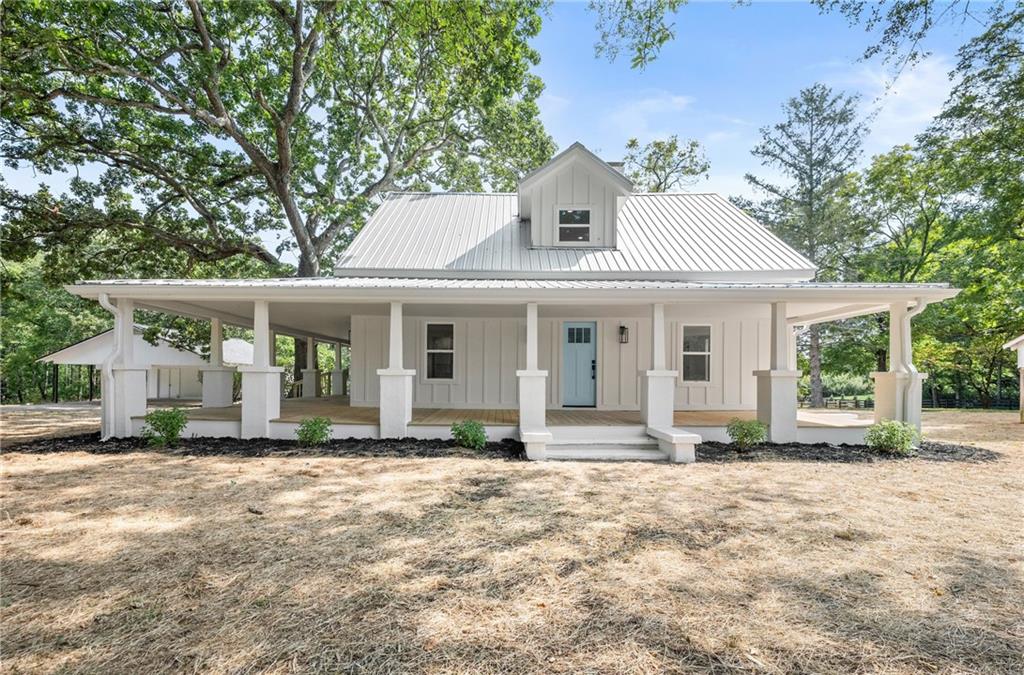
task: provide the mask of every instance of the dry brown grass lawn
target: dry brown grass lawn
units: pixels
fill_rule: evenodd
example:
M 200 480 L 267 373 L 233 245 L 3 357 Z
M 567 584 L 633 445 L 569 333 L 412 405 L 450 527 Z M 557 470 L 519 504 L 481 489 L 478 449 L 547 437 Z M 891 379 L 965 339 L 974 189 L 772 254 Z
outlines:
M 1022 550 L 1024 433 L 1014 413 L 926 413 L 933 439 L 976 442 L 1005 454 L 999 462 L 973 464 L 908 461 L 853 464 L 770 462 L 676 466 L 629 464 L 536 464 L 464 459 L 192 458 L 150 453 L 117 456 L 4 454 L 3 460 L 2 668 L 7 672 L 336 671 L 373 672 L 628 672 L 730 670 L 777 672 L 1021 672 L 1024 667 L 1024 554 Z
M 98 401 L 94 403 L 73 403 L 21 405 L 10 405 L 0 406 L 0 444 L 4 445 L 23 442 L 38 438 L 68 436 L 99 431 L 100 425 L 100 409 Z

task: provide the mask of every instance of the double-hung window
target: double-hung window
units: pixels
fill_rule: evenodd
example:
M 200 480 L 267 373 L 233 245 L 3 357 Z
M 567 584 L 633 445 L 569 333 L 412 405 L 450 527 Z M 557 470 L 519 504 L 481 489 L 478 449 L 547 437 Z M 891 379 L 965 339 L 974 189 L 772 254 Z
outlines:
M 426 364 L 427 380 L 454 380 L 454 323 L 426 323 Z
M 557 209 L 558 222 L 558 243 L 590 242 L 590 209 L 561 209 Z
M 682 330 L 682 381 L 687 382 L 710 382 L 711 360 L 711 327 L 707 325 L 683 325 Z

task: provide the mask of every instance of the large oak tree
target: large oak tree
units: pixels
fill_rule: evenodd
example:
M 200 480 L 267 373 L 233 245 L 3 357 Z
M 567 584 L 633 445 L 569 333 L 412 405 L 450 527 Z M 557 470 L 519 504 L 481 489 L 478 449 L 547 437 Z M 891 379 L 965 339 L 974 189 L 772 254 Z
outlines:
M 152 274 L 186 273 L 192 265 L 246 255 L 276 268 L 282 249 L 294 249 L 300 276 L 314 276 L 352 236 L 378 195 L 397 188 L 426 185 L 460 189 L 508 188 L 520 174 L 549 158 L 554 146 L 539 121 L 536 100 L 543 86 L 529 71 L 538 58 L 526 41 L 539 31 L 538 0 L 378 2 L 219 2 L 192 0 L 33 3 L 16 1 L 3 3 L 2 145 L 8 165 L 28 165 L 43 173 L 96 165 L 103 168 L 95 180 L 76 179 L 61 196 L 45 188 L 31 194 L 3 185 L 5 255 L 30 255 L 37 249 L 79 252 L 75 257 L 49 256 L 69 276 L 141 272 Z M 288 232 L 279 250 L 268 250 L 266 232 L 280 228 Z

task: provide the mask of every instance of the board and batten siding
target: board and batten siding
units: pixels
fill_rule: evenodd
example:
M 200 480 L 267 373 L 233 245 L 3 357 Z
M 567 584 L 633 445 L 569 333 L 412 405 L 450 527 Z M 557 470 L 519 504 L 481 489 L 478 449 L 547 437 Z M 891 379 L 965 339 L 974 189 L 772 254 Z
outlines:
M 530 202 L 531 244 L 536 247 L 566 246 L 558 242 L 556 208 L 589 208 L 591 212 L 591 239 L 588 244 L 574 243 L 570 245 L 575 248 L 598 247 L 611 248 L 615 246 L 616 200 L 624 192 L 608 177 L 600 174 L 581 162 L 574 161 L 526 190 L 524 196 Z
M 525 363 L 525 320 L 511 318 L 489 318 L 403 317 L 403 366 L 417 370 L 413 382 L 413 405 L 419 407 L 486 408 L 518 408 L 516 371 Z M 386 347 L 389 337 L 388 318 L 379 316 L 353 316 L 351 342 L 351 405 L 376 405 L 379 400 L 379 379 L 375 371 L 386 366 Z M 454 325 L 454 378 L 450 381 L 428 380 L 426 376 L 426 327 L 427 323 L 450 323 Z
M 444 318 L 404 317 L 404 367 L 414 368 L 413 403 L 414 407 L 491 408 L 518 408 L 516 370 L 525 366 L 525 321 L 517 318 Z M 754 409 L 757 384 L 752 371 L 768 367 L 770 320 L 755 312 L 678 309 L 669 308 L 666 319 L 667 366 L 681 371 L 682 325 L 711 325 L 712 347 L 710 383 L 685 383 L 677 377 L 675 391 L 676 410 Z M 612 410 L 636 410 L 640 407 L 641 372 L 651 367 L 650 319 L 591 317 L 576 311 L 564 321 L 594 321 L 597 325 L 597 408 Z M 386 316 L 352 316 L 351 403 L 356 406 L 376 405 L 379 400 L 379 381 L 376 370 L 385 366 L 388 325 Z M 561 364 L 563 351 L 561 319 L 541 318 L 538 323 L 538 366 L 547 372 L 547 407 L 561 408 L 562 395 Z M 433 382 L 426 379 L 425 331 L 427 322 L 449 322 L 455 325 L 455 377 L 453 382 Z M 629 328 L 629 343 L 621 344 L 618 338 L 620 324 Z

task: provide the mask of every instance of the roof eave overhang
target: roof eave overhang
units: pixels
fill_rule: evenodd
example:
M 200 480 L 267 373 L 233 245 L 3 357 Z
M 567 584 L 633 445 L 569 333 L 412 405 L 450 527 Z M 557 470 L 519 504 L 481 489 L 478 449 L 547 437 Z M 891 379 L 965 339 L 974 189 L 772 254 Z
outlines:
M 420 302 L 521 304 L 532 302 L 555 304 L 573 304 L 587 299 L 624 304 L 643 304 L 661 302 L 723 301 L 730 302 L 786 302 L 859 303 L 876 306 L 900 302 L 915 302 L 920 299 L 931 303 L 955 297 L 960 290 L 946 287 L 930 286 L 890 288 L 862 288 L 771 284 L 712 288 L 700 287 L 628 289 L 539 287 L 531 288 L 451 288 L 307 286 L 281 285 L 229 286 L 173 284 L 168 282 L 157 285 L 133 284 L 82 284 L 65 287 L 68 291 L 83 298 L 96 299 L 102 292 L 114 297 L 133 298 L 155 309 L 155 303 L 196 300 L 207 302 L 263 299 L 272 301 L 369 303 L 394 302 Z

